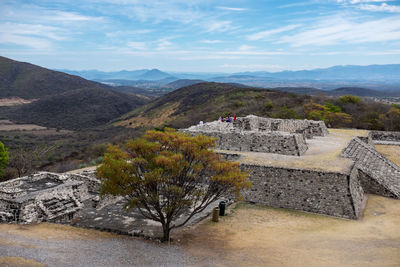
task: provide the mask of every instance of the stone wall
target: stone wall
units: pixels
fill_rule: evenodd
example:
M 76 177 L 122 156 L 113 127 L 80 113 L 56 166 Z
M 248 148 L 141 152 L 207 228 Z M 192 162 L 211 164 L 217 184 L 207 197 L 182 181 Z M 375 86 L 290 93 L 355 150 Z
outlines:
M 358 138 L 353 138 L 342 152 L 341 156 L 353 159 L 356 163 L 356 167 L 360 170 L 360 180 L 365 192 L 379 195 L 388 196 L 396 198 L 400 198 L 400 167 L 398 166 L 376 151 L 374 147 L 365 143 Z
M 381 144 L 385 144 L 400 145 L 400 132 L 380 131 L 371 131 L 369 134 L 369 135 L 372 139 L 374 143 Z
M 324 136 L 329 133 L 324 121 L 301 120 L 285 119 L 281 119 L 265 118 L 252 115 L 247 116 L 238 118 L 236 122 L 233 123 L 233 127 L 240 130 L 245 131 L 275 131 L 293 133 L 303 133 L 307 138 L 311 138 L 314 136 Z
M 316 171 L 314 170 L 283 168 L 244 164 L 241 165 L 242 170 L 249 172 L 252 183 L 252 188 L 244 193 L 244 200 L 274 207 L 292 209 L 305 211 L 352 219 L 357 219 L 361 215 L 363 204 L 365 201 L 365 195 L 357 177 L 357 169 L 352 170 L 350 174 Z
M 216 144 L 217 148 L 222 150 L 243 151 L 247 151 L 282 154 L 287 155 L 294 155 L 299 156 L 304 154 L 308 148 L 305 139 L 302 134 L 291 134 L 287 133 L 265 132 L 251 131 L 241 132 L 231 131 L 227 132 L 207 131 L 197 131 L 190 134 L 201 134 L 217 138 Z

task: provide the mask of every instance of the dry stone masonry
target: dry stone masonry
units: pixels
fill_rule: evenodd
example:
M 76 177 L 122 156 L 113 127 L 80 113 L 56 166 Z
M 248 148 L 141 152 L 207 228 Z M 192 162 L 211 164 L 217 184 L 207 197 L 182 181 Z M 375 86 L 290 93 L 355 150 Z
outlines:
M 58 174 L 45 172 L 41 172 L 31 176 L 23 177 L 0 183 L 0 222 L 10 222 L 27 223 L 47 221 L 54 222 L 71 220 L 74 214 L 82 208 L 82 202 L 90 197 L 87 184 L 82 180 L 75 176 Z M 88 182 L 93 179 L 88 177 L 84 179 Z
M 360 180 L 365 192 L 395 198 L 400 198 L 400 167 L 398 166 L 376 151 L 374 147 L 362 141 L 356 137 L 351 140 L 346 148 L 342 152 L 342 156 L 354 159 L 357 167 L 360 173 Z
M 274 207 L 293 209 L 351 219 L 356 219 L 362 216 L 368 193 L 400 199 L 400 168 L 375 150 L 373 143 L 389 142 L 395 144 L 400 144 L 400 132 L 365 132 L 357 137 L 351 131 L 341 130 L 328 130 L 322 121 L 296 120 L 284 120 L 250 116 L 239 118 L 233 123 L 215 121 L 180 130 L 192 135 L 203 134 L 217 138 L 217 152 L 228 160 L 239 161 L 242 170 L 249 172 L 253 187 L 243 193 L 245 200 L 256 203 Z M 127 200 L 122 197 L 118 198 L 107 196 L 99 198 L 100 183 L 93 172 L 77 174 L 58 174 L 46 172 L 41 172 L 34 175 L 20 178 L 0 183 L 0 222 L 15 223 L 29 223 L 46 221 L 53 222 L 67 222 L 73 225 L 132 235 L 142 235 L 147 237 L 158 236 L 161 230 L 160 225 L 141 216 L 140 212 L 134 209 L 127 212 L 124 208 Z M 199 220 L 211 212 L 211 205 L 204 213 L 195 218 L 194 222 Z
M 299 156 L 305 153 L 307 150 L 306 138 L 311 138 L 314 136 L 323 136 L 327 135 L 328 131 L 323 121 L 299 120 L 288 120 L 265 118 L 250 115 L 246 117 L 239 118 L 233 123 L 222 122 L 218 121 L 197 125 L 181 131 L 193 134 L 202 134 L 217 138 L 216 144 L 219 149 L 239 151 L 249 151 L 273 153 L 288 155 L 295 155 Z
M 245 200 L 256 203 L 274 207 L 293 209 L 352 219 L 356 219 L 362 216 L 368 193 L 396 198 L 400 198 L 400 168 L 375 150 L 373 143 L 385 141 L 400 142 L 400 133 L 374 132 L 345 141 L 343 147 L 336 153 L 351 160 L 349 164 L 338 170 L 334 171 L 330 167 L 331 162 L 323 150 L 318 148 L 308 149 L 312 145 L 319 144 L 306 140 L 316 138 L 329 144 L 334 141 L 322 121 L 295 120 L 289 120 L 262 118 L 251 115 L 243 118 L 238 118 L 236 123 L 212 122 L 194 126 L 182 131 L 192 134 L 203 134 L 218 138 L 217 143 L 218 152 L 226 159 L 240 162 L 241 169 L 249 172 L 253 188 L 243 193 Z M 297 163 L 296 167 L 289 165 L 293 160 Z M 298 162 L 304 160 L 304 169 Z M 320 159 L 328 158 L 322 165 Z M 299 160 L 293 159 L 293 155 L 297 155 Z M 313 168 L 313 161 L 318 162 Z M 320 168 L 325 164 L 326 170 Z M 296 141 L 290 142 L 291 137 Z M 279 157 L 272 154 L 281 154 Z M 251 163 L 253 158 L 255 163 Z

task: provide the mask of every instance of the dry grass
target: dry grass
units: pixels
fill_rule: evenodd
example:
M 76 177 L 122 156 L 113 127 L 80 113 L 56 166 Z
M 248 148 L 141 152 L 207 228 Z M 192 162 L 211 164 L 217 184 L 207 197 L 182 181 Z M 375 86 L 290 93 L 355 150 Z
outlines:
M 270 208 L 246 204 L 241 204 L 218 223 L 213 223 L 206 221 L 178 237 L 186 249 L 196 257 L 215 257 L 220 260 L 215 265 L 226 266 L 356 266 L 400 266 L 400 201 L 376 196 L 370 196 L 364 218 L 358 221 L 346 220 L 287 210 Z
M 41 130 L 45 130 L 48 128 L 32 124 L 11 124 L 9 125 L 0 125 L 0 131 L 24 131 Z
M 31 99 L 27 100 L 17 97 L 13 97 L 9 98 L 4 98 L 0 99 L 0 106 L 12 106 L 26 104 L 31 103 L 37 100 L 38 99 Z
M 392 145 L 375 145 L 376 150 L 390 160 L 399 166 L 400 166 L 400 146 Z
M 7 224 L 0 224 L 0 232 L 7 232 L 8 234 L 20 236 L 37 239 L 55 239 L 59 240 L 68 239 L 72 239 L 85 240 L 89 239 L 112 238 L 118 236 L 111 233 L 105 232 L 101 232 L 94 230 L 72 227 L 72 226 L 56 224 L 46 223 L 42 223 L 40 224 L 23 225 Z
M 47 266 L 45 265 L 32 259 L 27 259 L 20 257 L 0 257 L 0 266 L 4 266 L 11 267 L 15 266 L 15 267 L 19 266 L 20 267 L 25 266 L 40 267 Z
M 152 116 L 147 115 L 149 114 L 144 114 L 143 112 L 136 116 L 119 122 L 115 123 L 116 126 L 121 126 L 133 128 L 139 127 L 144 125 L 146 126 L 150 125 L 156 127 L 156 126 L 160 126 L 176 118 L 176 116 L 172 116 L 173 113 L 175 113 L 179 105 L 179 102 L 171 105 L 167 104 L 162 108 L 158 110 L 157 114 L 153 114 Z

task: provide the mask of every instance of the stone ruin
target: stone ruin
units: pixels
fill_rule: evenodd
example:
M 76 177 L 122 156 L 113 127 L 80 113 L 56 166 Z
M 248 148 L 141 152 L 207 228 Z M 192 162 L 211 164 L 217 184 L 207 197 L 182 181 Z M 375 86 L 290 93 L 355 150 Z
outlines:
M 248 116 L 231 123 L 215 121 L 180 130 L 192 135 L 203 134 L 217 138 L 217 153 L 229 160 L 239 161 L 242 170 L 247 171 L 253 184 L 252 188 L 243 192 L 244 200 L 273 207 L 292 209 L 351 219 L 361 218 L 368 194 L 375 194 L 400 199 L 400 168 L 375 150 L 374 143 L 400 145 L 400 133 L 394 132 L 365 131 L 356 135 L 343 133 L 347 130 L 328 130 L 322 121 L 273 119 Z M 100 182 L 92 171 L 78 174 L 61 174 L 42 172 L 30 176 L 23 177 L 0 183 L 0 222 L 13 223 L 55 222 L 68 223 L 77 226 L 117 232 L 124 234 L 151 237 L 160 236 L 160 225 L 143 217 L 134 209 L 128 211 L 124 209 L 127 200 L 122 197 L 99 197 Z M 205 212 L 194 217 L 192 224 L 207 216 L 212 208 L 211 204 Z
M 250 190 L 243 192 L 244 200 L 273 207 L 293 209 L 352 219 L 361 218 L 368 194 L 374 194 L 400 199 L 400 168 L 375 150 L 373 143 L 387 143 L 400 145 L 400 133 L 390 132 L 371 132 L 357 136 L 343 134 L 346 130 L 329 133 L 323 121 L 295 120 L 289 120 L 262 118 L 251 115 L 246 117 L 239 118 L 233 123 L 215 121 L 180 130 L 193 135 L 202 134 L 217 138 L 215 151 L 227 159 L 239 162 L 242 170 L 248 171 L 253 185 Z
M 100 184 L 98 180 L 89 176 L 60 174 L 45 172 L 41 172 L 31 176 L 23 177 L 0 183 L 0 222 L 7 222 L 28 223 L 45 221 L 54 222 L 59 222 L 71 220 L 74 216 L 83 206 L 83 201 L 91 198 L 94 191 L 98 190 Z
M 147 238 L 156 238 L 162 235 L 161 224 L 143 217 L 137 209 L 126 210 L 127 199 L 120 196 L 116 197 L 109 195 L 100 197 L 100 182 L 95 175 L 95 171 L 87 171 L 77 174 L 66 173 L 62 174 L 42 172 L 0 183 L 0 223 L 19 223 L 23 224 L 44 222 L 65 223 L 75 226 L 113 232 L 126 235 L 141 236 Z M 212 211 L 213 206 L 211 205 L 201 213 L 195 215 L 187 225 L 187 227 L 201 220 Z M 176 222 L 182 222 L 185 218 L 181 216 Z
M 310 139 L 316 136 L 324 136 L 329 133 L 323 121 L 301 120 L 289 120 L 265 118 L 249 115 L 250 116 L 238 118 L 235 122 L 229 123 L 217 121 L 193 126 L 187 129 L 180 130 L 192 134 L 202 134 L 217 138 L 216 144 L 219 149 L 239 151 L 249 151 L 271 153 L 275 153 L 287 155 L 294 155 L 301 156 L 308 150 L 306 139 Z

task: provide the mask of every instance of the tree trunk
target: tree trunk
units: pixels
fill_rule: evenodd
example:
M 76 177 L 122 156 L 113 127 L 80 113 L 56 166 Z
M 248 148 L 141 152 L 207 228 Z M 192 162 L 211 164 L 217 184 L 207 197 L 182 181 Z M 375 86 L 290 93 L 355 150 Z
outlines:
M 169 225 L 165 224 L 165 226 L 163 223 L 163 237 L 162 241 L 164 242 L 169 241 L 170 235 L 170 230 Z

